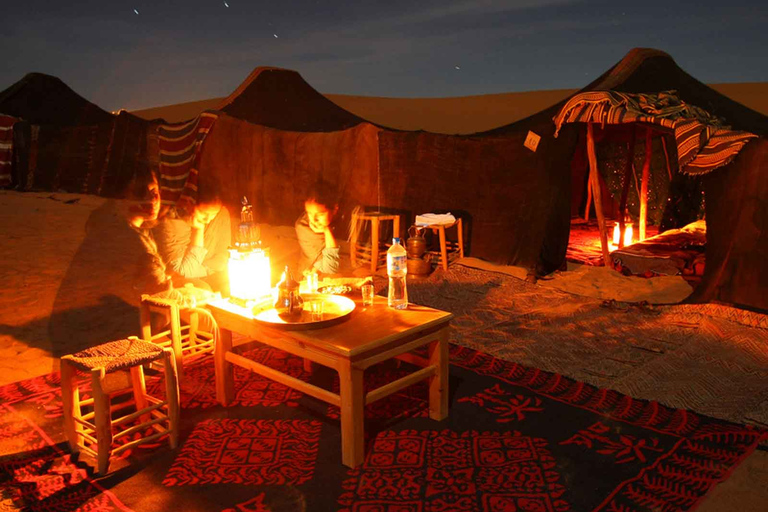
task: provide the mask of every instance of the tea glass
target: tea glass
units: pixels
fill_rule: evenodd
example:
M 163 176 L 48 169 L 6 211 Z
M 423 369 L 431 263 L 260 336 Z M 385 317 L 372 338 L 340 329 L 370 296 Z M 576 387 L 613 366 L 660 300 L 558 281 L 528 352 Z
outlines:
M 374 297 L 375 291 L 373 284 L 365 284 L 361 286 L 361 288 L 363 305 L 367 307 L 368 306 L 372 306 L 374 301 Z
M 310 293 L 317 293 L 319 284 L 319 277 L 316 272 L 312 271 L 306 275 L 307 281 L 307 291 Z
M 324 302 L 321 300 L 314 300 L 310 302 L 310 308 L 312 321 L 321 321 L 323 318 Z

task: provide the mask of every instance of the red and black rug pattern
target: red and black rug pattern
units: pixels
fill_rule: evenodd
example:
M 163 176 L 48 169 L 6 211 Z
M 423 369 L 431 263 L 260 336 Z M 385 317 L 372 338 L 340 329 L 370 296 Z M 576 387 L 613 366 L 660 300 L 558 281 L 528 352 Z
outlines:
M 213 419 L 200 422 L 189 437 L 163 482 L 165 486 L 231 483 L 246 485 L 297 485 L 311 480 L 315 469 L 319 441 L 322 424 L 318 421 L 304 420 L 252 420 Z
M 184 368 L 181 444 L 172 451 L 165 440 L 125 452 L 104 477 L 93 475 L 94 461 L 85 456 L 72 460 L 61 427 L 61 400 L 57 373 L 0 388 L 0 505 L 29 511 L 112 510 L 160 511 L 171 510 L 246 512 L 319 511 L 367 512 L 510 511 L 597 511 L 618 512 L 691 510 L 768 436 L 758 428 L 730 423 L 644 401 L 495 358 L 473 350 L 451 346 L 450 415 L 439 423 L 428 418 L 428 388 L 422 382 L 366 407 L 366 452 L 363 464 L 353 470 L 341 465 L 339 409 L 247 372 L 236 372 L 237 401 L 226 408 L 216 404 L 211 357 Z M 258 345 L 245 355 L 329 390 L 338 389 L 337 375 L 327 368 L 305 373 L 301 359 Z M 391 360 L 366 370 L 366 387 L 371 390 L 416 369 Z M 161 396 L 163 387 L 150 377 L 147 388 Z

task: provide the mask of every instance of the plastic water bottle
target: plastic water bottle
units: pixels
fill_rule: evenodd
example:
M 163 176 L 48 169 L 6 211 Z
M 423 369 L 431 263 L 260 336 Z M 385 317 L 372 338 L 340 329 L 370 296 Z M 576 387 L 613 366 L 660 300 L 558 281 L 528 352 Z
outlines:
M 407 274 L 407 253 L 405 249 L 401 244 L 400 238 L 396 237 L 387 252 L 387 270 L 389 279 L 388 296 L 388 306 L 397 309 L 406 309 L 408 305 L 406 278 Z

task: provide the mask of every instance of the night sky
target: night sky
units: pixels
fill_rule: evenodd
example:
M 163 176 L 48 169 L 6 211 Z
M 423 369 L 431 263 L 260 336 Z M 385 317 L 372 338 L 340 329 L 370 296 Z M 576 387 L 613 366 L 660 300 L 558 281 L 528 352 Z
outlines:
M 294 0 L 257 1 L 235 0 L 104 0 L 96 1 L 34 0 L 6 0 L 2 4 L 0 90 L 32 71 L 58 76 L 77 92 L 107 110 L 136 109 L 228 95 L 256 66 L 265 65 L 295 69 L 319 92 L 394 97 L 437 97 L 580 87 L 598 76 L 636 46 L 651 47 L 669 52 L 681 67 L 706 83 L 768 81 L 768 0 L 637 1 L 633 2 L 548 0 L 358 0 L 349 2 Z

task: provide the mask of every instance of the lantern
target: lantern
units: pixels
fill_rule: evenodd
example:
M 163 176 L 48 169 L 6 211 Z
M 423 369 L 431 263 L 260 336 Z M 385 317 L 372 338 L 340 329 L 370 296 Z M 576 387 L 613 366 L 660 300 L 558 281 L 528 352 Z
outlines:
M 271 274 L 268 248 L 262 248 L 258 229 L 254 222 L 253 215 L 253 210 L 246 197 L 243 197 L 240 223 L 235 242 L 235 248 L 230 249 L 230 256 L 228 264 L 230 287 L 230 294 L 233 298 L 245 301 L 258 300 L 271 294 Z
M 232 297 L 246 301 L 251 300 L 257 300 L 271 295 L 271 273 L 268 249 L 255 249 L 247 251 L 242 251 L 235 249 L 230 249 L 230 256 L 228 264 L 230 291 Z

